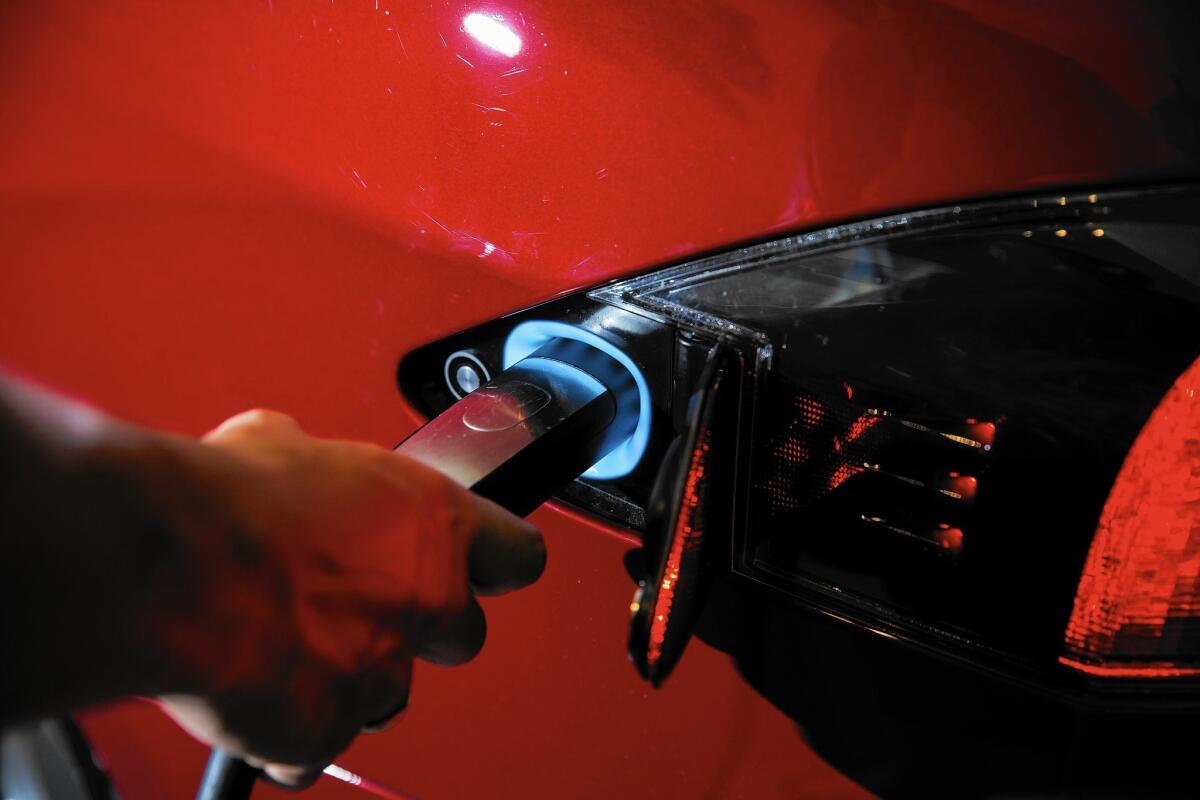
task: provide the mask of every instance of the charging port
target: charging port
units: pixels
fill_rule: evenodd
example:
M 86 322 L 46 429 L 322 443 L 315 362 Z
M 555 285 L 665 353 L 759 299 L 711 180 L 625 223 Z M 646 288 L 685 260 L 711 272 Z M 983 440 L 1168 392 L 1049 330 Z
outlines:
M 527 514 L 555 493 L 636 435 L 643 405 L 644 382 L 612 354 L 578 338 L 546 337 L 536 349 L 524 355 L 494 378 L 447 409 L 405 440 L 396 450 L 440 470 L 463 485 L 518 514 Z

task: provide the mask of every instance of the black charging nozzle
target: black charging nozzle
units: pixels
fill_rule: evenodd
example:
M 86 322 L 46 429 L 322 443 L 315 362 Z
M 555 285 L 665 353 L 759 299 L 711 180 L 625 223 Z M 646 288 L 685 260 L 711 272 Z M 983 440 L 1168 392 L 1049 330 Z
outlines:
M 447 474 L 461 484 L 517 514 L 525 516 L 631 436 L 638 420 L 640 401 L 633 375 L 611 356 L 582 341 L 554 338 L 461 400 L 410 436 L 397 450 Z

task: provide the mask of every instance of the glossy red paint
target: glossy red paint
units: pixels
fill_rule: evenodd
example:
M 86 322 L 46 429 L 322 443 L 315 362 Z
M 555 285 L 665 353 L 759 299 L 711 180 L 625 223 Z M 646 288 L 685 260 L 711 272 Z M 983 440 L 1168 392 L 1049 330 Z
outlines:
M 568 290 L 729 243 L 881 210 L 1061 182 L 1123 180 L 1196 170 L 1155 120 L 1171 91 L 1171 33 L 1132 3 L 1056 5 L 824 3 L 658 3 L 448 2 L 416 7 L 387 0 L 177 4 L 131 1 L 10 3 L 0 9 L 0 240 L 5 264 L 0 302 L 0 359 L 140 422 L 193 434 L 250 405 L 287 409 L 312 432 L 393 443 L 418 423 L 396 393 L 392 373 L 400 355 L 425 341 Z M 857 789 L 815 759 L 787 720 L 742 684 L 724 657 L 697 644 L 660 693 L 640 685 L 621 653 L 630 587 L 619 565 L 624 544 L 572 515 L 542 511 L 552 556 L 546 580 L 529 592 L 489 604 L 491 639 L 479 661 L 458 671 L 423 670 L 406 724 L 355 744 L 346 766 L 424 797 L 533 795 L 853 796 Z M 125 706 L 91 715 L 88 723 L 128 797 L 188 796 L 197 780 L 203 753 L 148 708 Z M 463 20 L 474 12 L 494 19 L 520 40 L 520 51 L 473 38 Z M 326 779 L 313 796 L 350 796 L 350 788 Z

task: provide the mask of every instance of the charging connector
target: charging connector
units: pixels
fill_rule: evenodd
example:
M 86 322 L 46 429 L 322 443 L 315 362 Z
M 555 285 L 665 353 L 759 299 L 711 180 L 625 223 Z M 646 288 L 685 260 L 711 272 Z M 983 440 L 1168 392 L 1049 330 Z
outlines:
M 396 449 L 447 474 L 461 484 L 522 516 L 528 513 L 632 437 L 639 428 L 642 400 L 638 384 L 627 366 L 608 353 L 576 338 L 553 337 L 422 427 Z

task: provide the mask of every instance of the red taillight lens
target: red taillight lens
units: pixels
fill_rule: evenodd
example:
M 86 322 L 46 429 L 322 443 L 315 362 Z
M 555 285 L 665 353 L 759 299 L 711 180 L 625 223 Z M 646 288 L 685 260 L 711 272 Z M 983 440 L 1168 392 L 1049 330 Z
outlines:
M 1086 561 L 1065 636 L 1066 654 L 1059 660 L 1086 673 L 1112 677 L 1170 677 L 1200 675 L 1200 359 L 1179 376 L 1141 431 L 1123 464 L 1106 503 Z

